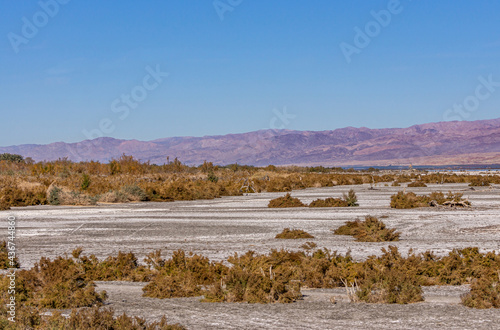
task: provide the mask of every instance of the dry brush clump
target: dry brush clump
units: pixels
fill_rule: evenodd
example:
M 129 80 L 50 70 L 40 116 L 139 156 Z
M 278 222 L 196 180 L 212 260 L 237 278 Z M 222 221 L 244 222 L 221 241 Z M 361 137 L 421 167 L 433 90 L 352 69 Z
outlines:
M 461 297 L 462 304 L 468 307 L 481 309 L 496 308 L 500 308 L 500 273 L 499 278 L 495 279 L 487 278 L 482 278 L 476 279 L 472 282 L 470 292 L 466 294 Z
M 238 302 L 261 303 L 288 303 L 293 302 L 301 298 L 300 287 L 299 281 L 294 281 L 295 265 L 298 265 L 299 254 L 294 254 L 293 252 L 273 250 L 269 255 L 256 255 L 252 251 L 240 256 L 236 254 L 232 257 L 228 258 L 228 262 L 232 264 L 227 273 L 221 280 L 221 283 L 217 282 L 205 296 L 205 301 L 210 302 Z
M 344 193 L 342 198 L 335 198 L 317 199 L 311 202 L 308 206 L 311 207 L 353 207 L 358 206 L 357 197 L 354 190 L 350 189 L 348 193 Z
M 40 261 L 30 270 L 23 270 L 16 272 L 16 301 L 21 304 L 38 308 L 63 308 L 86 307 L 103 304 L 102 303 L 106 297 L 106 292 L 98 293 L 95 291 L 95 287 L 92 281 L 86 279 L 83 268 L 71 259 L 59 257 L 52 261 L 42 257 Z M 8 291 L 6 287 L 8 278 L 3 275 L 2 290 Z
M 208 258 L 195 254 L 186 254 L 182 249 L 174 252 L 171 258 L 167 260 L 161 259 L 160 252 L 157 251 L 149 255 L 147 259 L 150 265 L 155 271 L 152 277 L 152 281 L 143 288 L 144 296 L 159 298 L 188 297 L 199 296 L 206 291 L 203 287 L 213 285 L 218 282 L 227 271 L 227 267 L 220 263 L 211 262 Z
M 312 235 L 304 231 L 299 229 L 295 229 L 285 228 L 283 231 L 275 236 L 276 239 L 298 239 L 311 238 L 315 238 Z
M 491 185 L 490 182 L 489 177 L 481 176 L 474 176 L 470 181 L 470 182 L 469 186 L 474 187 L 487 187 Z
M 427 186 L 424 182 L 420 181 L 415 181 L 410 183 L 406 186 L 409 187 L 427 187 Z
M 329 197 L 331 198 L 321 199 L 317 199 L 311 202 L 308 206 L 309 207 L 349 207 L 348 202 L 340 198 L 333 198 Z
M 151 279 L 152 271 L 144 265 L 139 265 L 138 259 L 136 257 L 132 252 L 126 253 L 119 251 L 116 257 L 114 256 L 110 256 L 101 261 L 94 255 L 86 256 L 81 256 L 82 250 L 81 248 L 77 248 L 72 253 L 73 257 L 80 266 L 83 267 L 86 279 L 97 281 L 147 281 Z
M 349 221 L 344 225 L 338 228 L 334 232 L 334 234 L 339 235 L 350 235 L 356 238 L 357 241 L 364 242 L 375 242 L 394 241 L 398 241 L 401 234 L 394 229 L 390 229 L 386 227 L 386 225 L 375 217 L 367 215 L 364 221 L 358 219 L 354 221 Z
M 271 200 L 268 205 L 269 208 L 280 208 L 299 207 L 304 207 L 308 206 L 304 204 L 300 199 L 292 197 L 288 192 L 285 196 L 276 198 Z
M 364 263 L 363 272 L 363 280 L 356 294 L 360 300 L 370 303 L 395 303 L 402 304 L 413 303 L 423 301 L 423 294 L 416 271 L 408 268 L 405 264 L 405 260 L 394 246 L 390 246 L 388 250 L 382 249 L 383 255 L 377 258 L 373 257 L 368 258 Z
M 412 192 L 408 192 L 400 191 L 396 194 L 391 196 L 391 202 L 390 204 L 391 208 L 401 209 L 405 209 L 423 207 L 443 205 L 466 207 L 468 207 L 471 205 L 469 201 L 463 199 L 463 193 L 453 193 L 450 191 L 446 196 L 441 192 L 433 192 L 429 195 L 417 195 Z

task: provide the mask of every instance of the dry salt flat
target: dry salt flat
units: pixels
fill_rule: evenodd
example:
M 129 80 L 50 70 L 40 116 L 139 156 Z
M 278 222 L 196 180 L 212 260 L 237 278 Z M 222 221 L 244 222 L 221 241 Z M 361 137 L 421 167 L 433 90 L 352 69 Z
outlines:
M 360 206 L 353 208 L 314 208 L 270 209 L 266 207 L 270 199 L 285 195 L 281 193 L 265 193 L 223 198 L 213 200 L 100 205 L 94 207 L 42 206 L 19 208 L 0 212 L 0 217 L 15 216 L 17 220 L 17 249 L 22 268 L 30 268 L 43 256 L 52 258 L 69 253 L 76 247 L 84 247 L 84 254 L 94 254 L 101 259 L 119 252 L 134 252 L 140 260 L 151 251 L 161 249 L 166 257 L 178 248 L 202 254 L 213 260 L 224 260 L 235 252 L 243 253 L 249 250 L 266 253 L 273 249 L 299 250 L 304 241 L 313 241 L 319 247 L 351 254 L 357 261 L 374 254 L 378 256 L 389 243 L 370 243 L 354 242 L 351 237 L 333 235 L 332 230 L 340 226 L 346 221 L 370 215 L 381 217 L 386 224 L 402 233 L 400 242 L 392 242 L 404 255 L 410 249 L 416 252 L 431 250 L 440 256 L 456 248 L 478 246 L 483 251 L 500 251 L 500 190 L 497 186 L 472 190 L 465 184 L 430 185 L 423 188 L 406 188 L 418 194 L 427 194 L 433 191 L 460 191 L 472 202 L 472 209 L 428 208 L 398 210 L 389 208 L 390 196 L 405 188 L 379 184 L 371 190 L 369 185 L 341 186 L 293 191 L 292 195 L 307 203 L 317 198 L 339 197 L 352 187 L 356 192 Z M 347 303 L 343 289 L 325 290 L 304 290 L 304 300 L 291 304 L 256 305 L 250 304 L 211 304 L 199 302 L 199 298 L 157 299 L 141 297 L 142 283 L 112 282 L 100 282 L 98 288 L 109 292 L 109 305 L 119 313 L 125 312 L 152 320 L 164 314 L 172 321 L 181 323 L 191 329 L 297 329 L 376 328 L 413 329 L 431 328 L 462 329 L 494 329 L 500 322 L 500 313 L 496 310 L 474 310 L 458 305 L 460 294 L 467 292 L 468 287 L 437 287 L 425 288 L 426 302 L 409 305 L 376 305 Z M 298 240 L 278 240 L 273 237 L 286 227 L 302 229 L 314 235 L 316 239 Z M 2 221 L 0 229 L 7 237 L 7 221 Z M 337 304 L 329 302 L 332 296 L 336 296 Z

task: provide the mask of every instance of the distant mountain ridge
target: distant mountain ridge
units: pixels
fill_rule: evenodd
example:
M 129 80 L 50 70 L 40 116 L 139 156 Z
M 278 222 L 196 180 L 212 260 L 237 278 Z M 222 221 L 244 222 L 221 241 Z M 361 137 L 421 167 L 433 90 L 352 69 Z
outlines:
M 328 131 L 264 130 L 246 133 L 198 137 L 171 137 L 151 141 L 123 140 L 106 137 L 74 143 L 59 142 L 43 145 L 29 144 L 5 147 L 0 147 L 0 153 L 8 152 L 30 157 L 38 161 L 45 160 L 54 160 L 65 157 L 73 161 L 92 160 L 104 162 L 120 157 L 124 153 L 144 161 L 161 164 L 167 162 L 167 156 L 172 160 L 176 157 L 184 163 L 191 165 L 201 164 L 205 160 L 221 165 L 233 163 L 262 166 L 269 165 L 315 165 L 334 166 L 363 165 L 368 166 L 411 165 L 489 164 L 500 163 L 500 118 L 490 120 L 441 122 L 416 125 L 406 128 L 397 128 L 375 129 L 349 127 Z

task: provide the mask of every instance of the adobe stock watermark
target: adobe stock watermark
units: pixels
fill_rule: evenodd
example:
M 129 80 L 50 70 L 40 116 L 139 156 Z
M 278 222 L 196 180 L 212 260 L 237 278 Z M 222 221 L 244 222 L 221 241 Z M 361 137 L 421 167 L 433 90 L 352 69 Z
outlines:
M 480 105 L 481 101 L 484 101 L 490 98 L 491 96 L 496 90 L 500 85 L 500 81 L 494 81 L 491 73 L 487 78 L 480 76 L 477 78 L 479 82 L 475 89 L 473 93 L 465 97 L 461 103 L 455 103 L 452 109 L 447 109 L 443 114 L 443 118 L 445 121 L 462 120 L 466 119 L 470 117 L 471 113 L 477 111 Z
M 16 242 L 15 244 L 16 236 L 16 218 L 13 216 L 8 216 L 8 231 L 7 242 L 6 246 L 8 253 L 8 265 L 9 265 L 7 277 L 9 279 L 8 292 L 7 292 L 9 296 L 7 305 L 6 303 L 8 317 L 7 317 L 9 321 L 15 323 L 16 309 L 16 267 L 18 266 L 16 260 Z
M 150 92 L 151 92 L 158 88 L 165 78 L 169 76 L 169 73 L 161 71 L 160 65 L 157 64 L 154 69 L 150 66 L 145 66 L 146 75 L 142 78 L 141 83 L 131 88 L 129 93 L 122 94 L 111 103 L 110 108 L 111 112 L 119 116 L 113 120 L 108 117 L 102 118 L 99 122 L 96 128 L 88 130 L 83 128 L 82 133 L 86 139 L 90 141 L 90 145 L 84 146 L 80 143 L 77 148 L 68 148 L 68 150 L 76 159 L 81 160 L 85 159 L 81 155 L 89 152 L 89 148 L 93 146 L 97 148 L 98 144 L 95 139 L 108 135 L 114 132 L 116 128 L 116 120 L 123 121 L 130 115 L 131 110 L 137 109 L 142 102 L 146 99 Z M 85 150 L 78 150 L 82 148 L 88 148 Z
M 392 20 L 393 16 L 400 14 L 404 10 L 399 0 L 390 0 L 387 4 L 387 8 L 377 11 L 374 10 L 370 11 L 370 15 L 372 16 L 373 20 L 368 21 L 365 25 L 363 29 L 357 26 L 354 27 L 355 34 L 353 39 L 352 44 L 345 42 L 341 42 L 339 46 L 347 63 L 351 63 L 353 54 L 360 54 L 362 50 L 368 46 L 374 38 L 375 38 L 381 33 L 382 29 L 388 27 Z
M 284 129 L 288 126 L 289 126 L 291 122 L 290 120 L 296 118 L 296 115 L 287 113 L 287 110 L 286 105 L 281 112 L 276 109 L 271 110 L 275 116 L 271 118 L 269 123 L 269 127 L 274 130 L 277 129 Z
M 22 24 L 23 22 L 20 33 L 8 32 L 7 37 L 15 53 L 19 53 L 21 45 L 25 45 L 38 34 L 40 29 L 44 27 L 49 23 L 50 19 L 54 18 L 59 12 L 61 5 L 65 5 L 71 1 L 69 0 L 46 0 L 44 1 L 39 1 L 38 3 L 40 10 L 34 13 L 30 19 L 24 16 L 21 18 Z
M 224 19 L 224 15 L 228 12 L 233 12 L 236 7 L 240 5 L 243 1 L 244 0 L 214 0 L 213 2 L 213 6 L 220 20 L 223 21 Z

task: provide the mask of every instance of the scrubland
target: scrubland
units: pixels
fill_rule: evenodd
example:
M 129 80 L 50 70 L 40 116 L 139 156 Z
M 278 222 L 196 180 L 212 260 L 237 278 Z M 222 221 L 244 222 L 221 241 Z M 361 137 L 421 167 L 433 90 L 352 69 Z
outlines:
M 107 329 L 129 329 L 232 328 L 244 324 L 243 309 L 238 303 L 279 306 L 269 309 L 251 308 L 262 321 L 247 324 L 270 328 L 307 326 L 293 317 L 282 318 L 279 313 L 303 315 L 311 328 L 360 327 L 381 327 L 385 306 L 409 305 L 407 311 L 425 309 L 430 316 L 422 315 L 421 323 L 400 315 L 405 328 L 432 327 L 441 307 L 426 300 L 426 288 L 466 288 L 448 315 L 441 315 L 441 323 L 448 326 L 467 325 L 467 320 L 458 321 L 452 316 L 467 313 L 484 321 L 471 327 L 491 326 L 500 320 L 480 311 L 500 307 L 498 242 L 494 239 L 498 234 L 499 197 L 496 186 L 500 181 L 498 175 L 457 175 L 452 173 L 349 171 L 336 168 L 258 168 L 236 165 L 221 167 L 206 163 L 199 167 L 188 167 L 177 161 L 160 166 L 144 163 L 125 156 L 108 164 L 67 162 L 33 163 L 22 161 L 0 161 L 0 200 L 5 216 L 12 215 L 18 219 L 18 253 L 16 277 L 17 328 L 92 328 L 98 323 Z M 361 320 L 367 305 L 373 306 L 372 318 L 361 322 L 335 319 L 330 313 L 360 313 Z M 2 327 L 16 328 L 5 319 L 8 279 L 5 274 L 0 276 Z M 164 301 L 173 301 L 184 312 L 154 308 Z M 121 303 L 120 296 L 133 297 L 119 288 L 129 288 L 133 293 L 136 287 L 141 289 L 129 303 Z M 4 243 L 0 247 L 0 267 L 7 268 L 7 249 Z M 281 326 L 264 319 L 273 317 L 266 312 L 275 309 Z M 311 310 L 318 308 L 328 313 L 329 324 Z M 195 317 L 196 311 L 206 310 L 208 314 Z M 218 305 L 232 312 L 222 315 Z

